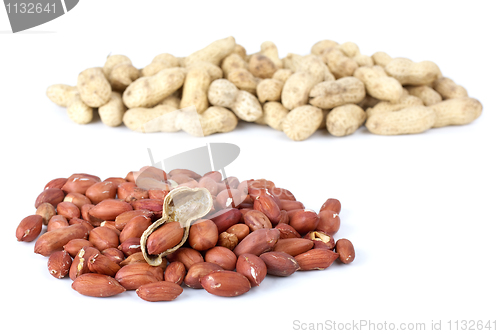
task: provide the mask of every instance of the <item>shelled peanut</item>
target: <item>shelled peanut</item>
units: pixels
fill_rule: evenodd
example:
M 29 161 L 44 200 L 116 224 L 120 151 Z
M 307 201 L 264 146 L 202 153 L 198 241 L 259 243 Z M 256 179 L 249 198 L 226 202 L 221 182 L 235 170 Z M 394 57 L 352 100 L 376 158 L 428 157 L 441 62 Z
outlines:
M 35 201 L 36 214 L 25 217 L 16 229 L 16 236 L 19 241 L 35 241 L 34 252 L 47 257 L 49 274 L 56 278 L 71 277 L 73 289 L 84 295 L 96 297 L 107 297 L 135 289 L 138 296 L 146 301 L 167 301 L 176 299 L 185 287 L 204 290 L 218 296 L 238 296 L 261 284 L 267 275 L 289 276 L 298 271 L 327 269 L 335 261 L 348 264 L 354 260 L 355 253 L 351 242 L 345 239 L 335 241 L 333 237 L 340 228 L 340 202 L 336 199 L 328 199 L 317 213 L 304 207 L 289 190 L 277 187 L 273 182 L 265 179 L 239 181 L 235 176 L 223 180 L 220 172 L 211 172 L 201 175 L 185 169 L 175 169 L 168 173 L 154 167 L 145 167 L 124 177 L 112 177 L 102 180 L 97 176 L 80 173 L 50 181 Z
M 356 43 L 346 42 L 342 44 L 329 40 L 322 40 L 313 45 L 310 54 L 304 56 L 291 53 L 280 59 L 275 43 L 268 41 L 261 44 L 260 51 L 250 55 L 232 36 L 216 41 L 186 57 L 177 57 L 167 53 L 158 55 L 142 69 L 136 69 L 128 57 L 121 55 L 110 55 L 102 66 L 86 69 L 78 75 L 76 86 L 56 84 L 47 88 L 47 95 L 54 103 L 67 108 L 68 116 L 79 125 L 92 122 L 93 108 L 97 108 L 102 122 L 109 126 L 118 126 L 123 123 L 130 129 L 140 132 L 176 132 L 182 130 L 194 136 L 205 136 L 215 133 L 233 131 L 240 120 L 266 125 L 283 132 L 291 139 L 297 141 L 305 140 L 317 131 L 324 128 L 334 136 L 348 136 L 364 125 L 371 133 L 385 135 L 420 133 L 432 128 L 469 124 L 482 114 L 482 104 L 469 96 L 466 90 L 451 79 L 443 76 L 438 66 L 430 61 L 415 62 L 406 58 L 394 58 L 383 52 L 377 52 L 370 56 L 362 54 Z

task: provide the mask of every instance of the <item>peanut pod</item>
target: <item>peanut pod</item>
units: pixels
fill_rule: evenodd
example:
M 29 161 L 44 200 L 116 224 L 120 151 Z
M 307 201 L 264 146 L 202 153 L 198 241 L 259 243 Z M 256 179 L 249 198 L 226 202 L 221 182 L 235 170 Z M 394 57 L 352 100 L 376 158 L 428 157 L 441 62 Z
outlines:
M 196 188 L 180 187 L 173 190 L 165 197 L 163 207 L 163 216 L 145 230 L 140 239 L 141 251 L 147 263 L 153 266 L 159 266 L 162 262 L 162 257 L 174 252 L 184 244 L 188 238 L 191 224 L 198 219 L 206 215 L 212 207 L 212 197 L 209 191 L 204 188 Z M 179 222 L 184 229 L 184 234 L 180 243 L 156 256 L 148 255 L 147 248 L 147 239 L 154 231 L 164 224 L 173 221 Z

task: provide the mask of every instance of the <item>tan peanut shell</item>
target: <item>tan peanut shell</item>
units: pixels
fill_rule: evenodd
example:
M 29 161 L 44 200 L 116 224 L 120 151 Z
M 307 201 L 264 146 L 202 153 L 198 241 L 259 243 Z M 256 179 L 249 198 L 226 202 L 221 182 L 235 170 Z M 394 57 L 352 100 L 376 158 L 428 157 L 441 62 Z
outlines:
M 478 100 L 468 97 L 461 97 L 443 101 L 435 104 L 429 107 L 436 113 L 436 121 L 433 126 L 436 128 L 451 125 L 462 125 L 469 124 L 480 116 L 482 112 L 482 105 Z
M 138 78 L 139 78 L 140 74 L 139 70 L 133 66 L 131 60 L 127 57 L 123 55 L 112 55 L 107 58 L 106 62 L 103 67 L 103 72 L 110 84 L 113 90 L 122 92 L 129 85 Z
M 101 106 L 108 102 L 111 97 L 111 86 L 104 74 L 102 68 L 97 67 L 95 68 L 90 68 L 83 71 L 78 75 L 77 84 L 78 91 L 83 102 L 90 107 L 96 108 Z
M 264 104 L 263 107 L 263 116 L 261 117 L 262 123 L 266 124 L 276 130 L 282 131 L 282 123 L 285 118 L 290 111 L 284 107 L 281 103 L 272 101 Z
M 177 57 L 167 53 L 158 54 L 147 66 L 140 70 L 134 67 L 131 60 L 125 55 L 109 55 L 102 67 L 89 68 L 79 73 L 76 87 L 65 85 L 52 85 L 45 91 L 51 101 L 66 108 L 70 119 L 79 124 L 92 122 L 93 108 L 97 109 L 101 119 L 107 126 L 118 126 L 122 121 L 127 127 L 140 132 L 175 132 L 181 129 L 198 136 L 234 130 L 239 119 L 269 126 L 282 131 L 295 140 L 303 140 L 319 129 L 334 129 L 333 124 L 346 124 L 331 132 L 338 136 L 349 134 L 363 123 L 364 117 L 368 119 L 373 131 L 392 133 L 396 130 L 376 129 L 375 121 L 395 118 L 396 122 L 417 117 L 418 112 L 408 107 L 439 105 L 435 108 L 436 127 L 470 123 L 482 113 L 482 105 L 475 99 L 458 100 L 468 97 L 467 90 L 443 75 L 438 66 L 430 61 L 415 62 L 406 58 L 393 58 L 381 50 L 370 56 L 362 54 L 358 45 L 352 42 L 338 43 L 332 40 L 322 40 L 314 44 L 309 55 L 290 54 L 280 59 L 277 46 L 271 40 L 260 44 L 260 51 L 250 54 L 230 36 L 216 41 L 186 57 Z M 421 121 L 413 130 L 403 125 L 402 133 L 416 133 L 427 127 L 429 122 Z M 213 106 L 207 118 L 190 114 L 194 109 L 200 116 Z M 294 125 L 291 119 L 304 119 L 303 124 Z M 457 100 L 448 104 L 441 104 L 443 100 Z M 374 116 L 392 112 L 396 115 Z M 331 111 L 345 105 L 350 107 Z M 302 118 L 307 113 L 312 119 Z
M 281 100 L 283 105 L 288 109 L 294 109 L 300 106 L 307 104 L 309 97 L 310 90 L 312 89 L 317 82 L 313 76 L 309 72 L 303 71 L 299 71 L 301 72 L 296 72 L 290 76 L 288 80 L 284 83 L 281 95 Z
M 243 58 L 247 64 L 248 64 L 248 63 L 250 59 L 253 55 L 258 54 L 256 53 L 252 53 L 254 54 L 249 54 L 244 57 Z
M 346 42 L 344 43 L 343 43 L 338 47 L 347 57 L 352 58 L 353 58 L 361 54 L 360 51 L 359 47 L 355 43 L 351 42 Z
M 413 106 L 394 112 L 384 112 L 375 114 L 367 119 L 365 125 L 370 132 L 379 135 L 396 135 L 421 133 L 431 128 L 435 124 L 436 118 L 436 114 L 431 107 L 419 106 Z
M 366 114 L 363 109 L 358 106 L 354 104 L 347 104 L 335 108 L 331 110 L 328 114 L 326 118 L 326 127 L 329 133 L 337 137 L 349 135 L 353 133 L 365 122 L 366 118 Z
M 135 80 L 140 77 L 140 71 L 131 64 L 121 64 L 114 67 L 109 77 L 109 81 L 111 85 L 113 90 L 122 92 Z
M 433 83 L 433 87 L 445 100 L 464 97 L 468 97 L 468 94 L 465 88 L 457 84 L 450 78 L 443 77 L 438 79 Z
M 47 97 L 54 103 L 60 106 L 64 107 L 68 107 L 69 103 L 78 93 L 77 86 L 71 86 L 63 84 L 55 84 L 48 87 L 46 93 Z
M 241 119 L 249 122 L 253 122 L 262 116 L 262 107 L 258 100 L 255 96 L 251 94 L 246 91 L 241 90 L 237 95 L 233 105 L 232 104 L 231 110 Z
M 304 56 L 292 53 L 288 53 L 286 57 L 282 59 L 283 64 L 283 68 L 293 70 L 291 71 L 296 72 L 297 68 L 298 65 Z
M 135 108 L 142 107 L 146 108 L 155 106 L 182 86 L 185 78 L 185 70 L 180 67 L 165 69 L 150 77 L 141 77 L 128 86 L 123 95 L 123 103 L 129 108 Z
M 210 103 L 215 106 L 219 106 L 231 109 L 240 119 L 250 122 L 256 121 L 258 119 L 262 116 L 262 108 L 257 98 L 253 95 L 244 90 L 240 90 L 232 83 L 228 80 L 224 79 L 219 79 L 214 81 L 213 81 L 209 88 L 208 97 Z
M 274 64 L 277 69 L 282 69 L 283 67 L 283 63 L 279 56 L 278 50 L 276 45 L 272 42 L 270 41 L 266 41 L 261 44 L 261 49 L 260 53 L 270 59 Z
M 93 118 L 93 109 L 84 103 L 80 97 L 80 95 L 76 95 L 69 103 L 67 110 L 67 114 L 70 119 L 74 122 L 78 124 L 87 124 L 91 122 Z
M 202 115 L 192 112 L 179 112 L 176 121 L 177 127 L 191 135 L 199 137 L 206 136 L 216 133 L 223 133 L 232 131 L 236 128 L 238 121 L 237 117 L 229 110 L 223 107 L 213 106 L 207 109 Z
M 373 97 L 368 94 L 366 94 L 363 100 L 356 104 L 366 111 L 368 108 L 372 108 L 373 107 L 381 101 Z
M 374 65 L 378 65 L 382 67 L 384 67 L 390 62 L 394 59 L 386 53 L 381 51 L 378 52 L 375 52 L 371 57 L 374 63 Z
M 288 78 L 283 87 L 281 96 L 281 100 L 284 107 L 291 110 L 308 103 L 309 98 L 309 94 L 312 88 L 317 84 L 325 80 L 333 80 L 334 78 L 328 70 L 328 69 L 318 56 L 310 55 L 301 58 L 296 67 L 297 71 Z
M 442 98 L 440 94 L 436 91 L 430 87 L 426 85 L 422 85 L 420 86 L 407 86 L 405 87 L 410 95 L 416 96 L 422 100 L 425 106 L 429 106 L 438 103 L 442 101 Z
M 352 76 L 355 71 L 359 67 L 355 60 L 348 57 L 338 48 L 333 48 L 325 51 L 322 55 L 324 60 L 331 72 L 337 79 L 348 76 Z
M 272 78 L 273 75 L 278 69 L 274 62 L 266 56 L 261 54 L 256 54 L 251 56 L 248 65 L 248 70 L 253 76 L 264 79 L 267 78 Z
M 360 80 L 354 77 L 345 77 L 335 81 L 327 81 L 319 83 L 312 88 L 309 95 L 310 99 L 309 103 L 314 106 L 325 109 L 330 109 L 342 105 L 350 103 L 357 103 L 363 100 L 365 96 L 365 86 Z
M 369 56 L 359 54 L 361 55 L 356 55 L 356 56 L 352 58 L 358 65 L 359 67 L 364 66 L 373 66 L 375 65 L 372 58 Z
M 260 81 L 260 79 L 256 77 L 246 69 L 240 68 L 232 71 L 228 73 L 227 79 L 235 85 L 238 89 L 243 90 L 255 95 L 257 86 Z
M 220 67 L 208 62 L 202 61 L 197 62 L 193 63 L 186 67 L 186 69 L 188 72 L 195 69 L 200 70 L 204 70 L 208 73 L 210 77 L 210 81 L 211 81 L 222 78 L 223 76 L 223 72 L 221 68 Z
M 167 105 L 159 105 L 153 108 L 133 108 L 126 111 L 123 117 L 123 123 L 130 129 L 134 131 L 146 133 L 155 132 L 174 132 L 180 130 L 176 127 L 175 122 L 177 115 L 177 108 Z
M 282 124 L 283 132 L 291 139 L 295 141 L 301 141 L 310 137 L 319 127 L 323 119 L 323 113 L 321 109 L 310 105 L 303 105 L 305 106 L 300 106 L 290 111 L 284 119 Z
M 378 103 L 373 107 L 366 110 L 367 116 L 368 117 L 377 113 L 398 111 L 411 106 L 422 106 L 424 105 L 422 100 L 415 96 L 410 95 L 406 95 L 396 102 L 382 101 Z
M 227 108 L 231 108 L 234 102 L 239 91 L 237 87 L 227 79 L 219 79 L 213 81 L 209 87 L 208 96 L 209 101 L 212 105 L 225 107 Z
M 168 105 L 178 109 L 180 108 L 180 104 L 181 100 L 175 93 L 171 95 L 170 95 L 159 103 L 159 105 Z
M 426 85 L 430 84 L 440 77 L 441 77 L 441 73 L 439 67 L 434 63 L 430 61 L 414 62 L 406 58 L 395 58 L 384 67 L 387 74 L 395 78 L 403 85 Z
M 331 110 L 329 109 L 321 109 L 322 111 L 323 117 L 322 115 L 322 120 L 317 130 L 326 129 L 326 126 L 327 116 Z
M 236 44 L 235 47 L 231 53 L 231 54 L 235 54 L 239 55 L 242 59 L 245 59 L 247 54 L 246 50 L 242 45 Z
M 163 53 L 154 57 L 151 63 L 146 66 L 142 69 L 142 76 L 152 76 L 156 74 L 162 70 L 169 68 L 180 67 L 180 63 L 177 57 L 167 53 Z
M 402 92 L 403 90 L 402 97 L 404 97 L 410 95 L 407 89 L 405 88 L 407 87 L 403 87 Z
M 106 61 L 102 68 L 104 74 L 108 79 L 111 72 L 114 67 L 120 64 L 127 63 L 131 64 L 131 61 L 127 56 L 123 55 L 109 55 L 106 59 Z
M 189 106 L 194 106 L 199 114 L 203 113 L 207 109 L 209 105 L 208 100 L 208 90 L 211 82 L 211 78 L 209 74 L 206 70 L 202 68 L 197 68 L 195 67 L 188 71 L 184 83 L 182 97 L 180 104 L 180 108 L 185 108 Z
M 185 68 L 186 66 L 186 57 L 176 57 L 179 64 L 178 68 L 179 67 L 181 67 Z
M 260 125 L 267 125 L 264 121 L 264 113 L 260 116 L 262 117 L 260 117 L 253 122 Z M 262 109 L 264 106 L 265 105 L 262 105 Z
M 265 103 L 267 101 L 280 101 L 281 97 L 281 93 L 283 88 L 284 82 L 274 79 L 265 79 L 260 81 L 256 88 L 256 93 L 258 98 L 261 103 Z
M 221 68 L 224 74 L 224 76 L 226 79 L 231 71 L 238 69 L 244 69 L 248 70 L 248 64 L 240 55 L 233 53 L 223 59 L 221 66 Z
M 126 110 L 126 108 L 122 100 L 121 94 L 117 92 L 112 92 L 111 99 L 104 105 L 98 108 L 98 112 L 101 120 L 105 125 L 109 126 L 114 127 L 118 126 L 122 124 L 123 116 Z
M 293 74 L 293 71 L 289 69 L 279 69 L 279 70 L 275 72 L 272 78 L 273 79 L 278 80 L 284 83 L 285 82 L 287 81 L 289 77 Z
M 226 37 L 228 38 L 221 39 L 214 42 L 202 49 L 197 51 L 186 57 L 185 61 L 185 65 L 188 66 L 193 63 L 200 61 L 206 61 L 218 66 L 219 66 L 222 60 L 227 56 L 234 50 L 236 45 L 234 37 Z
M 364 83 L 368 94 L 377 99 L 394 102 L 398 101 L 403 96 L 403 89 L 401 83 L 394 78 L 388 77 L 383 68 L 379 66 L 367 67 L 366 66 L 358 68 L 353 75 Z
M 318 56 L 323 54 L 326 50 L 334 48 L 338 48 L 339 44 L 337 42 L 330 40 L 321 40 L 313 45 L 311 49 L 311 54 L 318 55 Z
M 313 55 L 308 55 L 303 57 L 297 66 L 297 72 L 302 71 L 307 71 L 313 76 L 316 83 L 329 80 L 335 80 L 335 78 L 320 57 Z

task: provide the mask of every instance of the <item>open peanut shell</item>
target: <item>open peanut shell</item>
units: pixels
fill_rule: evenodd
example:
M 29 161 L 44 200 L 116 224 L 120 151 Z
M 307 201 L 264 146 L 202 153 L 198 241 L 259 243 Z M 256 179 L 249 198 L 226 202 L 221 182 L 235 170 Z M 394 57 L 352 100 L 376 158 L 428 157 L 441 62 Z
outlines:
M 184 244 L 188 237 L 191 224 L 198 219 L 206 215 L 211 209 L 213 200 L 209 191 L 204 188 L 196 188 L 180 187 L 174 189 L 168 193 L 164 200 L 163 209 L 163 216 L 158 220 L 149 226 L 144 232 L 141 237 L 140 243 L 143 256 L 147 263 L 153 266 L 159 266 L 162 262 L 162 257 L 174 252 Z M 169 249 L 158 255 L 150 255 L 147 251 L 147 239 L 153 232 L 161 226 L 172 221 L 177 221 L 184 229 L 184 233 L 181 242 L 174 247 Z

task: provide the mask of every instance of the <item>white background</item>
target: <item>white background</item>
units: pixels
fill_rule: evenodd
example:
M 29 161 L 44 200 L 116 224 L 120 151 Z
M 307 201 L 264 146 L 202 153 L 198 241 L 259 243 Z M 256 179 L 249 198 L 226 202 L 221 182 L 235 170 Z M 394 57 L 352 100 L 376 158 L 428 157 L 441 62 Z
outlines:
M 24 32 L 11 34 L 5 10 L 0 8 L 0 68 L 2 163 L 2 207 L 1 264 L 2 310 L 0 325 L 4 330 L 85 333 L 95 332 L 128 333 L 140 331 L 169 332 L 229 332 L 270 333 L 295 332 L 294 320 L 306 326 L 310 323 L 369 321 L 376 323 L 425 323 L 429 333 L 433 322 L 442 321 L 443 332 L 449 320 L 496 320 L 500 329 L 499 258 L 499 132 L 498 1 L 423 1 L 413 2 L 391 1 L 224 2 L 216 1 L 185 2 L 175 1 L 86 1 L 82 1 L 69 13 L 53 21 Z M 17 243 L 14 234 L 20 219 L 35 212 L 33 203 L 47 181 L 57 177 L 66 177 L 75 172 L 93 173 L 101 177 L 120 176 L 150 163 L 146 148 L 150 148 L 158 160 L 203 145 L 207 142 L 231 142 L 241 147 L 240 157 L 225 170 L 241 180 L 265 177 L 290 190 L 308 207 L 317 211 L 328 197 L 342 200 L 341 228 L 336 238 L 347 237 L 356 247 L 356 259 L 351 265 L 334 265 L 324 272 L 299 272 L 287 278 L 266 277 L 261 286 L 238 298 L 222 298 L 188 288 L 172 303 L 146 303 L 132 291 L 107 299 L 83 297 L 71 289 L 71 279 L 56 280 L 48 274 L 46 259 L 33 253 L 33 243 Z M 253 124 L 242 124 L 232 133 L 196 139 L 184 133 L 139 135 L 124 127 L 108 128 L 98 121 L 84 126 L 71 123 L 63 109 L 51 103 L 45 95 L 46 88 L 53 83 L 75 84 L 78 73 L 87 67 L 102 66 L 108 54 L 127 54 L 138 68 L 146 66 L 156 54 L 166 52 L 183 57 L 215 40 L 231 35 L 252 54 L 266 39 L 276 43 L 282 58 L 289 52 L 307 54 L 314 43 L 322 39 L 357 42 L 363 55 L 385 50 L 390 55 L 437 62 L 444 74 L 467 88 L 469 95 L 483 102 L 483 115 L 470 125 L 434 129 L 418 135 L 387 137 L 372 135 L 363 127 L 353 135 L 339 139 L 320 131 L 304 142 L 292 142 L 283 133 Z

